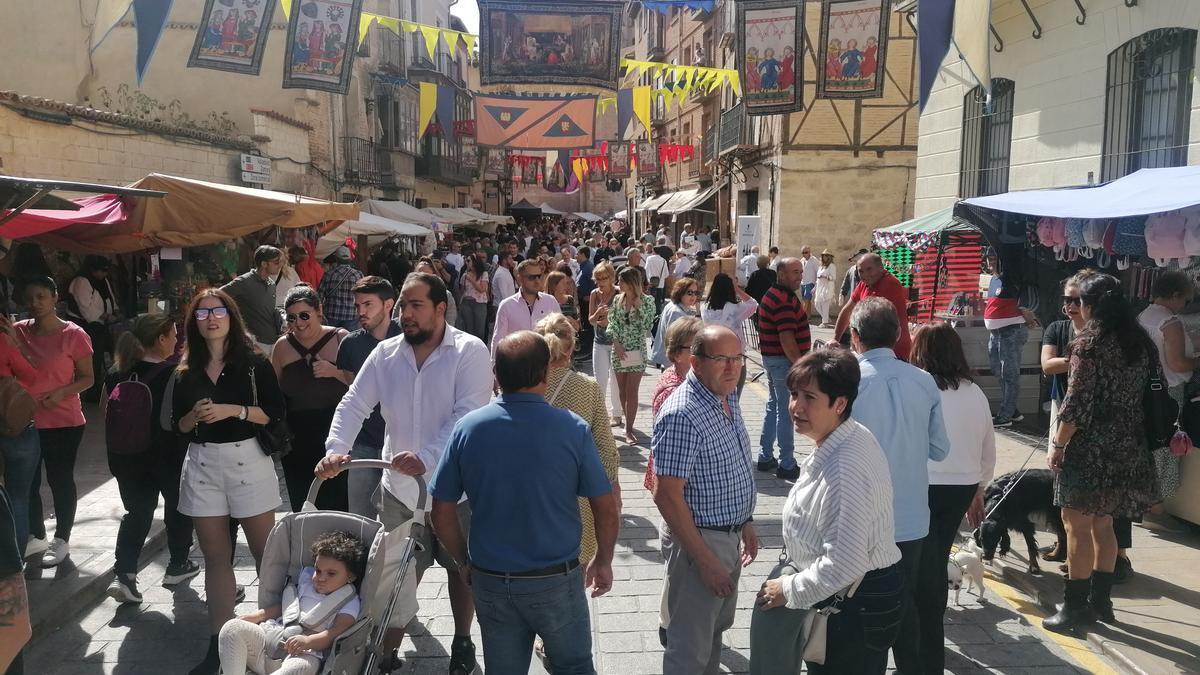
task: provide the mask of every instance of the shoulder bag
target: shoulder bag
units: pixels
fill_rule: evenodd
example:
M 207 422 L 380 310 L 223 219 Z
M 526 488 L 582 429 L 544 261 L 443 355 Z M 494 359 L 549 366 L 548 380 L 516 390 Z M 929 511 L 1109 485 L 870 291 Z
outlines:
M 1176 430 L 1180 414 L 1179 406 L 1171 397 L 1163 377 L 1162 369 L 1156 351 L 1149 351 L 1150 370 L 1143 396 L 1144 419 L 1143 430 L 1150 451 L 1168 446 Z
M 819 608 L 815 607 L 808 612 L 805 618 L 803 631 L 805 635 L 803 661 L 819 664 L 824 664 L 827 644 L 828 616 L 832 614 L 839 613 L 841 604 L 847 599 L 852 597 L 865 577 L 861 577 L 852 584 L 830 598 L 827 604 Z
M 269 456 L 277 454 L 282 457 L 290 451 L 290 443 L 292 436 L 284 419 L 271 420 L 265 425 L 257 425 L 255 437 L 259 444 L 261 450 L 264 454 Z M 259 400 L 254 366 L 250 366 L 250 376 L 252 392 L 252 406 L 259 407 Z

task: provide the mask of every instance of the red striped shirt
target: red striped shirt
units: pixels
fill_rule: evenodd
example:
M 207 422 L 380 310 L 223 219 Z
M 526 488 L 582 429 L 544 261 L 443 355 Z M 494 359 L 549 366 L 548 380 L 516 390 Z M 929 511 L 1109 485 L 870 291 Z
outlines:
M 785 356 L 780 339 L 780 332 L 792 331 L 802 355 L 811 350 L 811 337 L 808 316 L 794 291 L 778 285 L 773 285 L 764 295 L 758 310 L 758 323 L 760 352 L 764 356 Z

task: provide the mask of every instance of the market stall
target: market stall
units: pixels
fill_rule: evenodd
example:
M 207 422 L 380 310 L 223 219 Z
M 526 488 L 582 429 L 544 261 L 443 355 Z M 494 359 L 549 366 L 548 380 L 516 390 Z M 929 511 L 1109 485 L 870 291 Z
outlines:
M 433 233 L 431 229 L 417 224 L 402 222 L 363 212 L 356 220 L 345 221 L 322 236 L 316 245 L 316 258 L 322 259 L 334 251 L 338 246 L 343 245 L 348 238 L 364 243 L 369 247 L 374 247 L 394 237 L 404 237 L 424 239 Z
M 956 205 L 955 214 L 977 225 L 1006 258 L 1022 266 L 1042 297 L 1053 297 L 1061 280 L 1081 267 L 1098 268 L 1120 278 L 1128 297 L 1145 305 L 1155 279 L 1164 269 L 1181 269 L 1194 279 L 1200 276 L 1200 205 L 1200 165 L 1157 169 L 1144 169 L 1100 186 L 1028 191 L 968 199 Z M 1200 524 L 1200 452 L 1183 457 L 1183 483 L 1175 497 L 1166 503 L 1170 514 Z M 1200 341 L 1200 316 L 1193 305 L 1181 315 L 1194 345 Z M 1053 307 L 1041 307 L 1043 316 L 1053 315 Z

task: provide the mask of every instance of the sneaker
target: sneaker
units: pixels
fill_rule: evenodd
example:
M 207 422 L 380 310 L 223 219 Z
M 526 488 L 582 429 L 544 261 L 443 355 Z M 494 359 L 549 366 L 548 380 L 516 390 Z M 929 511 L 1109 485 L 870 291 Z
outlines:
M 1009 418 L 1001 416 L 995 416 L 992 418 L 993 426 L 997 428 L 1008 427 L 1012 425 L 1012 420 Z
M 793 481 L 799 478 L 800 473 L 800 469 L 798 465 L 794 465 L 791 469 L 787 469 L 780 467 L 775 473 L 776 478 L 787 481 Z
M 162 581 L 162 586 L 170 586 L 178 584 L 199 574 L 201 568 L 197 563 L 189 559 L 185 559 L 182 563 L 172 563 L 168 565 L 166 572 Z
M 1113 584 L 1125 584 L 1133 575 L 1134 571 L 1131 562 L 1128 557 L 1118 556 L 1116 560 L 1116 564 L 1114 569 Z
M 771 458 L 768 460 L 759 460 L 757 463 L 757 470 L 761 472 L 770 472 L 774 470 L 778 467 L 778 462 L 775 458 Z
M 36 557 L 44 553 L 49 547 L 48 542 L 44 539 L 35 537 L 31 537 L 28 541 L 25 549 L 23 558 L 28 559 Z
M 404 662 L 399 655 L 399 649 L 394 649 L 387 656 L 382 658 L 378 665 L 379 672 L 384 673 L 390 673 L 398 671 L 403 668 Z
M 246 591 L 244 586 L 240 584 L 235 586 L 235 604 L 239 604 L 245 601 L 246 597 Z
M 1014 411 L 1014 413 L 1009 417 L 1010 421 L 1014 423 L 1018 423 L 1023 422 L 1025 418 L 1023 414 L 1018 411 Z
M 475 671 L 477 667 L 475 646 L 469 636 L 467 637 L 455 637 L 452 642 L 449 669 L 449 675 L 469 675 Z
M 138 604 L 142 602 L 143 598 L 137 587 L 136 575 L 130 574 L 116 574 L 113 580 L 108 587 L 106 593 L 108 597 L 112 598 L 122 604 Z
M 54 538 L 50 543 L 48 549 L 43 555 L 41 561 L 41 566 L 45 568 L 54 567 L 62 563 L 69 555 L 69 543 L 59 538 Z

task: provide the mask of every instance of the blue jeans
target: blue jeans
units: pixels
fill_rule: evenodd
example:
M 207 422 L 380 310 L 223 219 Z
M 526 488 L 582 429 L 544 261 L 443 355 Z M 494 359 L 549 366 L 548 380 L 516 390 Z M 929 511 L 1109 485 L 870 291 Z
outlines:
M 1029 331 L 1025 324 L 1015 324 L 990 331 L 988 342 L 990 367 L 993 375 L 997 378 L 1001 394 L 999 406 L 996 413 L 998 417 L 1010 418 L 1016 413 L 1020 384 L 1020 373 L 1023 348 L 1028 339 Z
M 31 423 L 23 432 L 12 438 L 0 436 L 0 449 L 4 462 L 4 481 L 11 501 L 18 545 L 18 549 L 23 555 L 30 532 L 29 514 L 30 508 L 30 495 L 35 474 L 38 470 L 41 454 L 38 431 Z
M 794 457 L 794 431 L 789 411 L 790 395 L 786 381 L 792 362 L 785 356 L 763 356 L 763 363 L 768 379 L 769 394 L 761 437 L 761 452 L 758 461 L 770 461 L 774 456 L 774 447 L 777 440 L 779 449 L 779 466 L 784 469 L 790 469 L 796 465 Z
M 348 504 L 350 512 L 368 518 L 375 518 L 377 514 L 376 506 L 372 498 L 381 481 L 382 470 L 374 469 L 358 469 L 347 472 L 348 490 Z M 351 456 L 353 460 L 368 459 L 378 460 L 381 456 L 381 449 L 372 447 L 365 444 L 356 442 L 352 447 Z
M 535 636 L 542 637 L 551 672 L 561 675 L 593 675 L 592 644 L 588 606 L 584 591 L 583 567 L 577 567 L 568 574 L 542 578 L 503 578 L 475 572 L 472 576 L 472 589 L 481 630 L 486 673 L 526 673 L 529 669 Z

